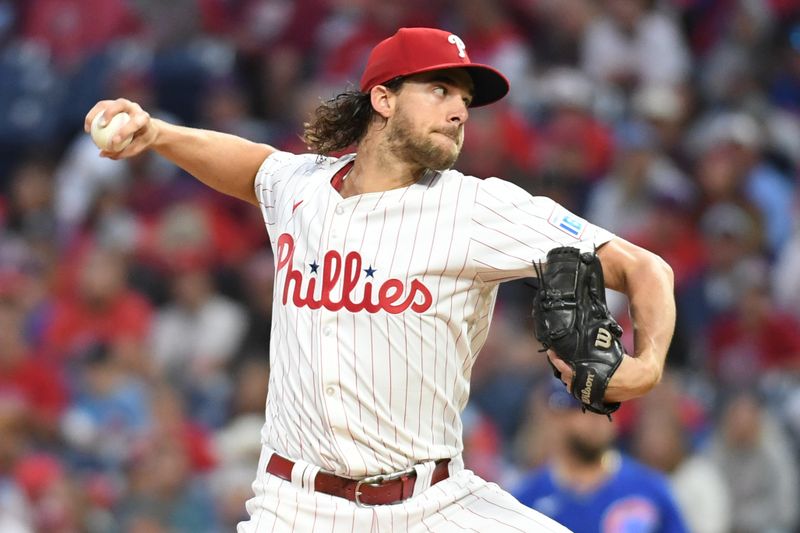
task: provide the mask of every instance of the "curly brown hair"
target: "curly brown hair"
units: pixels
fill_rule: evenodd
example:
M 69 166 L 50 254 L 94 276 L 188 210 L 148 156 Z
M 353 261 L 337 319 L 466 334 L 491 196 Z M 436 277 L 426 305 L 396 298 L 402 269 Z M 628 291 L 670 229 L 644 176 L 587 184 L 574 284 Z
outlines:
M 371 104 L 370 94 L 358 91 L 346 91 L 324 102 L 315 109 L 309 122 L 304 123 L 303 140 L 311 151 L 322 155 L 326 155 L 343 150 L 359 142 L 364 136 L 371 121 L 378 115 Z M 398 92 L 404 80 L 401 76 L 381 85 L 394 92 Z

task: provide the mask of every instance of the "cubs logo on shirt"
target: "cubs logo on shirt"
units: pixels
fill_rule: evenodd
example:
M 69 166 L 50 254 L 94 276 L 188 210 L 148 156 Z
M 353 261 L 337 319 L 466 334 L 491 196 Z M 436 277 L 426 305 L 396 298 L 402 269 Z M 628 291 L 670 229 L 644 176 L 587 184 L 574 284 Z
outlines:
M 656 531 L 659 520 L 659 514 L 658 510 L 652 501 L 641 497 L 629 497 L 615 503 L 607 510 L 602 522 L 601 532 L 606 533 L 651 533 Z

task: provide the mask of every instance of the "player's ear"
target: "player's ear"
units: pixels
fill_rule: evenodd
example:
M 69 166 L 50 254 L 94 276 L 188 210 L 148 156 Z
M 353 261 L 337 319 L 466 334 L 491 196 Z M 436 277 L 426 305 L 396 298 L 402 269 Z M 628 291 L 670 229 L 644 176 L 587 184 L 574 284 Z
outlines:
M 388 118 L 393 115 L 396 107 L 396 93 L 382 85 L 377 85 L 370 90 L 371 105 L 376 112 L 384 118 Z

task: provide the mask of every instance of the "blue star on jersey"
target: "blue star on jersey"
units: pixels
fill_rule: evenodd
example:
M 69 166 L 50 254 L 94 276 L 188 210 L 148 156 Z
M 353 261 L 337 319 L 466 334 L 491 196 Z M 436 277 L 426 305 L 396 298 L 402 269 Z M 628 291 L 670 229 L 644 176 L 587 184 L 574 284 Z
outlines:
M 366 269 L 364 269 L 365 272 L 367 277 L 373 277 L 374 279 L 374 274 L 376 271 L 376 269 L 373 269 L 371 265 Z
M 311 268 L 311 273 L 317 273 L 317 272 L 319 265 L 318 265 L 315 260 L 313 263 L 309 264 L 310 270 Z

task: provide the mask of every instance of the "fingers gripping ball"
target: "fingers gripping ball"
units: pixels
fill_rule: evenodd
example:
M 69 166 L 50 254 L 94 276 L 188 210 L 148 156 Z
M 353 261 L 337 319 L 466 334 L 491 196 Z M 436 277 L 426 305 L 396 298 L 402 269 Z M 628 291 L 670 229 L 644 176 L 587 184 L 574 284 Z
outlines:
M 128 135 L 127 137 L 116 143 L 113 142 L 114 137 L 118 132 L 130 119 L 129 113 L 121 112 L 115 115 L 102 127 L 101 124 L 104 114 L 102 111 L 93 120 L 91 126 L 91 138 L 98 148 L 111 152 L 119 152 L 125 149 L 129 145 L 133 138 L 133 134 Z
M 549 251 L 545 267 L 534 263 L 539 279 L 539 285 L 533 303 L 535 335 L 546 349 L 551 349 L 573 369 L 572 393 L 583 405 L 586 410 L 608 415 L 619 407 L 619 403 L 604 402 L 605 391 L 612 376 L 619 366 L 624 356 L 624 350 L 620 341 L 622 330 L 609 312 L 605 299 L 605 288 L 602 268 L 599 257 L 593 253 L 581 253 L 577 248 L 561 247 Z

